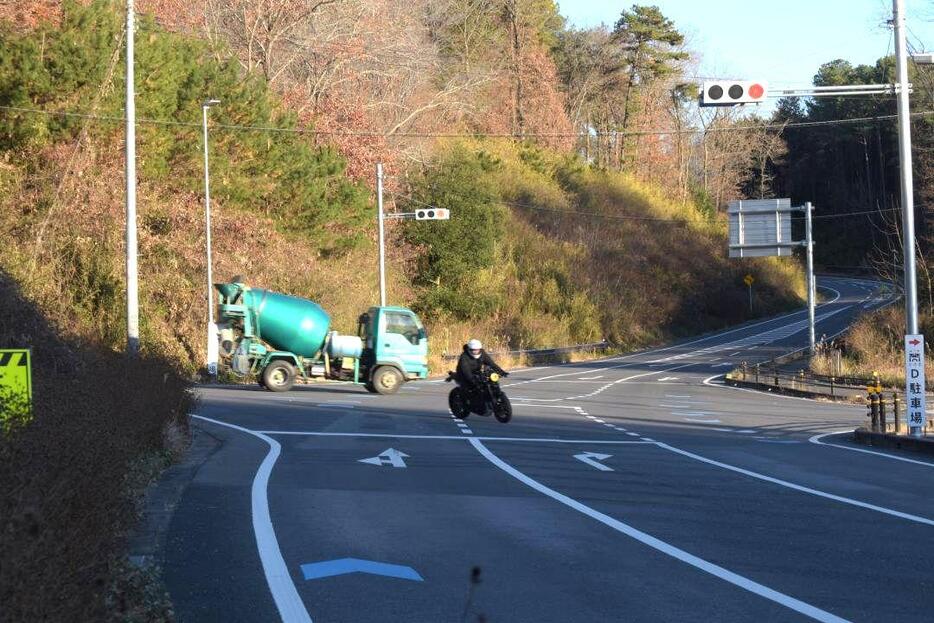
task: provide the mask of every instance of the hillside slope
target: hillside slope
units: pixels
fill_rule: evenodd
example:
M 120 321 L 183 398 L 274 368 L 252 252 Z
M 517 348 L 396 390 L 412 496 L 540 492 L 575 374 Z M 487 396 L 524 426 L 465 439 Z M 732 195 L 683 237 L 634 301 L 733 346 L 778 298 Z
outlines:
M 402 208 L 417 201 L 452 208 L 453 220 L 389 228 L 390 299 L 416 307 L 428 319 L 433 355 L 456 351 L 468 335 L 481 335 L 495 348 L 553 346 L 607 338 L 627 348 L 748 318 L 742 274 L 757 275 L 757 315 L 799 303 L 801 275 L 792 262 L 726 261 L 723 221 L 688 204 L 679 204 L 626 175 L 593 169 L 575 158 L 529 144 L 491 140 L 439 143 L 419 170 L 389 172 L 397 179 L 387 205 Z M 222 97 L 225 103 L 212 112 L 213 243 L 216 281 L 244 274 L 251 283 L 315 299 L 331 312 L 338 330 L 352 330 L 357 314 L 377 299 L 374 207 L 368 189 L 346 175 L 342 156 L 298 130 L 294 117 L 258 76 L 243 76 L 238 66 L 191 37 L 165 32 L 152 21 L 142 20 L 138 55 L 140 284 L 143 346 L 195 369 L 203 362 L 206 297 L 199 113 L 205 94 Z M 120 15 L 109 2 L 93 2 L 87 7 L 69 6 L 60 24 L 46 23 L 23 35 L 5 26 L 0 72 L 0 140 L 4 163 L 0 169 L 0 226 L 10 234 L 0 253 L 0 262 L 66 333 L 93 339 L 118 350 L 123 344 L 123 224 Z

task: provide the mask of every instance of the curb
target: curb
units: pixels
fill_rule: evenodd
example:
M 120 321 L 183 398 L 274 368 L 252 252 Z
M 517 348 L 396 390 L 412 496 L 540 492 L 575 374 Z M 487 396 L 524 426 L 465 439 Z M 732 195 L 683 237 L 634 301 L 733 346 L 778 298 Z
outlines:
M 200 468 L 223 444 L 220 440 L 196 425 L 192 425 L 192 440 L 183 461 L 167 468 L 156 482 L 147 489 L 139 521 L 128 536 L 126 554 L 130 562 L 137 567 L 144 568 L 154 565 L 161 566 L 163 562 L 165 541 L 171 520 L 184 492 Z
M 853 431 L 853 439 L 855 442 L 874 447 L 904 450 L 930 455 L 934 455 L 934 438 L 928 437 L 924 437 L 918 438 L 892 434 L 872 432 L 864 429 L 857 429 Z

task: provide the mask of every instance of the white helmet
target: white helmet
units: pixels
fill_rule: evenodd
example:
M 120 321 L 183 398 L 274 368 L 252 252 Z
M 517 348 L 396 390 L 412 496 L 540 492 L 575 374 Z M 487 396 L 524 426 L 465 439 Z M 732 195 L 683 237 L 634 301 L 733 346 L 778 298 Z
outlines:
M 467 343 L 467 347 L 470 354 L 473 358 L 479 358 L 483 347 L 481 342 L 477 339 L 470 339 Z

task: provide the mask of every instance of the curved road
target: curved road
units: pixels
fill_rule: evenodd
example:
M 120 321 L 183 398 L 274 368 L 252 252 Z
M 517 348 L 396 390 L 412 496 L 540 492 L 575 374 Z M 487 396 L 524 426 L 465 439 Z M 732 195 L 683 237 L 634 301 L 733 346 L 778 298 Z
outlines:
M 934 462 L 862 451 L 832 433 L 862 424 L 866 410 L 722 387 L 715 379 L 737 362 L 764 360 L 807 344 L 805 310 L 678 344 L 606 360 L 516 371 L 505 384 L 516 408 L 510 425 L 475 416 L 459 423 L 446 410 L 446 383 L 411 383 L 398 396 L 375 396 L 353 386 L 310 386 L 281 395 L 246 387 L 205 388 L 193 425 L 216 444 L 185 490 L 170 525 L 165 552 L 165 575 L 180 621 L 427 621 L 926 621 L 934 610 Z M 817 309 L 818 334 L 835 335 L 858 313 L 888 303 L 876 282 L 827 277 L 820 280 L 829 301 Z

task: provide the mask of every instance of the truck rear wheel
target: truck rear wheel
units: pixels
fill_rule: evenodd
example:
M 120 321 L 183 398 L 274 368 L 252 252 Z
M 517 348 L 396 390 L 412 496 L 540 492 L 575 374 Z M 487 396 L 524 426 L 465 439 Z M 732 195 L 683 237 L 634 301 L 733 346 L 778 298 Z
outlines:
M 382 366 L 376 369 L 373 378 L 372 383 L 375 388 L 377 393 L 386 395 L 396 393 L 403 384 L 404 380 L 401 374 L 396 368 L 388 366 Z
M 262 373 L 262 384 L 268 389 L 275 392 L 280 392 L 289 391 L 294 384 L 296 375 L 295 369 L 293 365 L 287 361 L 278 360 L 272 362 L 266 366 Z

